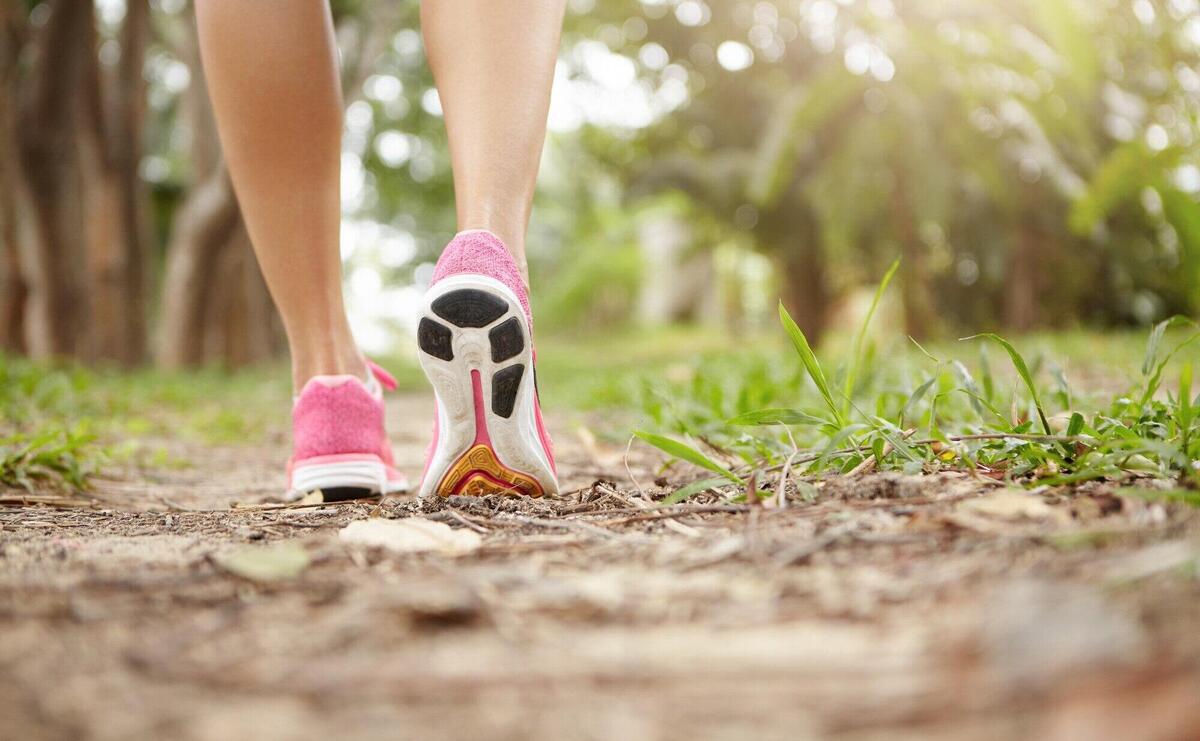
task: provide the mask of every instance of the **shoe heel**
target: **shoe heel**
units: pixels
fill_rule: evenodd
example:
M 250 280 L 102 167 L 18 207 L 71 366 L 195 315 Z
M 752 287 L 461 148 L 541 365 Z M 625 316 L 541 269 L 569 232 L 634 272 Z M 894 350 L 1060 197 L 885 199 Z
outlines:
M 466 494 L 475 495 L 499 494 L 535 497 L 557 494 L 558 487 L 549 452 L 540 434 L 533 369 L 533 351 L 528 322 L 522 304 L 510 288 L 485 275 L 463 273 L 443 279 L 427 293 L 418 329 L 419 361 L 435 391 L 437 406 L 437 438 L 420 489 L 421 496 Z
M 387 475 L 384 463 L 376 457 L 353 460 L 314 460 L 303 462 L 294 467 L 292 473 L 292 490 L 298 492 L 322 491 L 324 501 L 340 501 L 377 496 L 387 489 Z

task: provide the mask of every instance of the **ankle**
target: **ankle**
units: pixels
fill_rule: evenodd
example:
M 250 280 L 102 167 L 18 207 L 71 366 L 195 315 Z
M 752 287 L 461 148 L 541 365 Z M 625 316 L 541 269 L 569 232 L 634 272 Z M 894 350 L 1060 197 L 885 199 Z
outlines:
M 327 375 L 350 375 L 366 379 L 368 372 L 365 358 L 354 343 L 346 347 L 334 347 L 329 345 L 320 347 L 306 347 L 292 350 L 292 372 L 294 389 L 297 394 L 312 377 Z

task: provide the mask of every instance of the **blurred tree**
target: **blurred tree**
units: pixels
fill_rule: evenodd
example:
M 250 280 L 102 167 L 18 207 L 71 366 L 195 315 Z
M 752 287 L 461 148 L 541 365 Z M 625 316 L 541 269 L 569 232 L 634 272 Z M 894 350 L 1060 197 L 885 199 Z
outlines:
M 75 126 L 85 66 L 84 57 L 94 50 L 89 42 L 92 19 L 92 3 L 59 0 L 33 9 L 44 11 L 40 28 L 30 29 L 31 64 L 19 73 L 15 100 L 16 124 L 14 133 L 16 213 L 20 222 L 17 231 L 22 277 L 28 291 L 26 314 L 28 351 L 35 357 L 85 353 L 88 312 L 80 310 L 88 305 L 83 245 L 84 221 L 81 206 L 78 139 Z
M 557 106 L 529 244 L 538 297 L 561 322 L 620 321 L 634 312 L 640 285 L 663 279 L 642 265 L 639 223 L 668 193 L 694 244 L 735 256 L 754 246 L 773 262 L 780 294 L 807 333 L 819 336 L 832 305 L 876 278 L 896 255 L 904 257 L 900 286 L 906 330 L 915 335 L 1000 323 L 1012 328 L 1146 322 L 1172 312 L 1200 312 L 1200 125 L 1200 7 L 1191 0 L 1018 0 L 1014 2 L 917 0 L 730 0 L 571 0 L 556 83 Z M 177 0 L 17 0 L 0 6 L 0 149 L 0 222 L 0 347 L 41 356 L 61 354 L 131 363 L 143 358 L 152 323 L 156 361 L 168 366 L 250 362 L 280 352 L 283 342 L 223 168 L 193 39 L 190 7 Z M 344 240 L 352 302 L 381 304 L 402 322 L 390 285 L 427 279 L 431 260 L 455 227 L 453 189 L 439 102 L 423 54 L 415 1 L 338 0 L 334 4 L 347 107 L 343 160 Z M 728 306 L 745 305 L 725 289 Z
M 177 131 L 187 131 L 187 146 L 183 179 L 166 244 L 161 316 L 155 361 L 162 367 L 179 368 L 224 359 L 215 337 L 225 317 L 238 306 L 231 289 L 244 287 L 242 282 L 218 269 L 221 264 L 235 258 L 226 256 L 250 251 L 233 189 L 224 166 L 196 42 L 194 20 L 190 13 L 163 31 L 171 34 L 169 48 L 188 72 L 189 82 L 170 121 Z M 262 341 L 256 349 L 246 349 L 247 356 L 261 360 Z
M 734 231 L 747 231 L 761 248 L 777 256 L 782 296 L 807 332 L 818 333 L 829 298 L 878 272 L 897 254 L 904 257 L 901 282 L 907 330 L 918 337 L 946 324 L 1000 322 L 1019 330 L 1074 321 L 1143 322 L 1173 311 L 1193 311 L 1198 266 L 1189 238 L 1200 235 L 1195 183 L 1185 192 L 1178 179 L 1200 180 L 1194 152 L 1158 141 L 1194 142 L 1196 130 L 1196 3 L 1042 1 L 945 3 L 926 0 L 837 3 L 827 0 L 709 4 L 701 0 L 606 4 L 594 12 L 589 32 L 636 60 L 645 79 L 686 78 L 690 95 L 686 105 L 638 135 L 646 161 L 622 170 L 636 193 L 681 188 Z M 1178 259 L 1186 270 L 1173 274 L 1167 266 Z
M 81 84 L 78 91 L 81 109 L 79 121 L 80 169 L 85 219 L 85 244 L 90 326 L 87 352 L 90 356 L 131 365 L 142 362 L 146 351 L 149 238 L 146 216 L 146 192 L 138 170 L 142 158 L 147 86 L 143 71 L 150 27 L 149 0 L 128 0 L 120 27 L 113 40 L 120 56 L 115 62 L 101 65 L 100 55 L 105 52 L 96 35 L 95 22 L 84 24 Z
M 0 109 L 0 149 L 6 152 L 0 159 L 0 351 L 21 352 L 25 349 L 23 329 L 26 288 L 21 275 L 18 251 L 15 192 L 17 175 L 13 156 L 16 132 L 16 108 L 13 104 L 17 99 L 18 64 L 25 40 L 25 27 L 20 13 L 23 9 L 13 3 L 0 4 L 0 100 L 7 101 Z
M 19 311 L 8 305 L 5 320 L 12 323 L 19 312 L 27 330 L 23 341 L 34 356 L 69 354 L 133 364 L 144 358 L 147 305 L 144 198 L 137 168 L 142 154 L 141 135 L 145 104 L 143 66 L 150 11 L 146 2 L 131 2 L 125 10 L 113 47 L 98 43 L 93 3 L 58 0 L 25 8 L 8 6 L 5 11 L 5 81 L 14 112 L 6 116 L 5 134 L 12 137 L 7 146 L 16 152 L 15 166 L 4 173 L 15 197 L 7 203 L 6 255 L 17 254 L 22 284 L 12 283 L 13 294 L 28 303 Z M 99 56 L 114 48 L 118 57 L 103 65 Z M 31 63 L 21 68 L 22 48 L 28 45 Z

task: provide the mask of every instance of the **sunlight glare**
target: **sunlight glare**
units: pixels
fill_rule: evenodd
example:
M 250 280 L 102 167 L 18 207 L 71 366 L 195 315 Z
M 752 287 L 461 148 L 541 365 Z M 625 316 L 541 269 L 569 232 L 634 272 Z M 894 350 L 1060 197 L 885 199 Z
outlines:
M 750 47 L 740 42 L 730 40 L 726 40 L 718 46 L 716 54 L 717 60 L 721 67 L 729 71 L 740 71 L 750 67 L 754 59 L 754 54 Z

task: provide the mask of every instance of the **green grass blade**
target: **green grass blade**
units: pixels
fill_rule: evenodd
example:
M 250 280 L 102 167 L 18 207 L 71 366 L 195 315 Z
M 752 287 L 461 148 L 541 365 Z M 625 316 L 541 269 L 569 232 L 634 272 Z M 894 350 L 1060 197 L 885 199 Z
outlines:
M 670 505 L 679 503 L 695 495 L 718 486 L 729 483 L 727 478 L 723 477 L 712 478 L 704 479 L 687 484 L 677 489 L 662 500 L 662 505 Z
M 1180 377 L 1179 394 L 1176 418 L 1180 433 L 1180 448 L 1182 456 L 1186 461 L 1190 461 L 1190 432 L 1195 410 L 1192 405 L 1191 393 L 1193 370 L 1192 362 L 1184 363 Z
M 859 370 L 861 366 L 866 333 L 883 295 L 901 263 L 898 257 L 891 265 L 877 287 L 867 313 L 858 331 L 855 342 L 853 355 L 846 376 L 843 391 L 844 398 L 842 412 L 844 417 L 849 415 L 850 409 L 850 403 Z
M 909 336 L 908 338 L 913 345 L 927 358 L 931 361 L 940 366 L 942 361 L 934 356 L 922 345 L 913 337 Z
M 745 484 L 741 478 L 716 462 L 700 451 L 684 443 L 662 435 L 639 430 L 634 432 L 635 436 L 642 440 L 674 457 L 688 462 L 718 474 L 729 480 L 741 484 Z
M 1052 434 L 1051 429 L 1045 414 L 1041 398 L 1025 360 L 1012 344 L 1000 336 L 994 333 L 983 333 L 963 338 L 967 340 L 979 338 L 989 339 L 997 343 L 1006 351 L 1019 375 L 1030 393 L 1039 416 L 1045 434 Z
M 1181 350 L 1200 337 L 1200 332 L 1190 336 L 1174 348 L 1167 355 L 1164 359 L 1157 364 L 1152 375 L 1148 380 L 1145 387 L 1141 403 L 1144 407 L 1151 400 L 1161 383 L 1162 375 L 1165 368 L 1173 357 Z
M 900 429 L 891 425 L 888 421 L 881 418 L 875 418 L 876 431 L 889 443 L 893 446 L 894 451 L 911 461 L 921 461 L 923 459 L 915 453 L 912 449 L 904 440 L 904 434 Z
M 961 388 L 957 390 L 968 396 L 976 406 L 977 412 L 982 419 L 986 419 L 984 412 L 985 410 L 991 414 L 995 419 L 999 430 L 1003 432 L 1012 432 L 1014 428 L 1007 418 L 992 404 L 972 390 L 965 388 Z
M 828 424 L 829 420 L 794 409 L 780 408 L 774 408 L 755 411 L 742 414 L 729 419 L 726 424 L 736 426 L 791 425 L 821 425 Z
M 1166 329 L 1175 324 L 1188 324 L 1195 326 L 1195 322 L 1189 318 L 1181 315 L 1175 315 L 1155 325 L 1151 331 L 1147 343 L 1147 347 L 1142 366 L 1142 375 L 1150 375 L 1154 369 L 1160 344 Z
M 1057 392 L 1063 407 L 1068 409 L 1073 407 L 1071 387 L 1066 376 L 1065 372 L 1061 366 L 1055 366 L 1050 370 L 1058 386 Z
M 995 385 L 986 349 L 986 345 L 980 345 L 980 355 L 979 359 L 980 367 L 980 375 L 982 390 L 982 396 L 990 402 L 994 402 L 995 396 Z
M 936 373 L 914 391 L 907 401 L 900 414 L 901 425 L 906 420 L 910 419 L 917 406 L 928 392 L 939 377 Z
M 985 400 L 979 388 L 971 374 L 964 364 L 961 361 L 955 360 L 951 362 L 951 368 L 961 384 L 965 387 L 963 390 L 970 398 L 975 412 L 982 418 L 984 410 L 982 404 Z
M 835 422 L 839 427 L 844 426 L 845 420 L 838 405 L 834 401 L 829 384 L 814 352 L 810 346 L 804 334 L 796 324 L 781 301 L 778 308 L 781 321 L 790 339 L 806 370 L 816 385 L 825 402 L 832 414 Z
M 1074 437 L 1079 435 L 1082 431 L 1084 427 L 1084 416 L 1078 412 L 1074 412 L 1071 416 L 1066 432 L 1067 437 Z
M 851 424 L 845 426 L 827 439 L 826 444 L 819 457 L 813 464 L 813 470 L 820 470 L 826 468 L 829 460 L 841 446 L 852 438 L 856 433 L 870 429 L 866 424 Z

